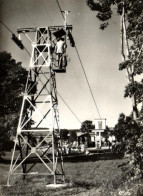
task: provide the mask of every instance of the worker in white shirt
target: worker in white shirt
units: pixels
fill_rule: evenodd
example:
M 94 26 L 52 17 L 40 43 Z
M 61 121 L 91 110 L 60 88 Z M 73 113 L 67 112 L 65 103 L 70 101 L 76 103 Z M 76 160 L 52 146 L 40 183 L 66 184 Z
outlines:
M 64 56 L 65 52 L 65 50 L 67 46 L 65 42 L 64 38 L 59 38 L 57 39 L 56 48 L 56 53 L 58 57 L 58 64 L 61 69 L 63 67 L 62 62 L 62 57 Z

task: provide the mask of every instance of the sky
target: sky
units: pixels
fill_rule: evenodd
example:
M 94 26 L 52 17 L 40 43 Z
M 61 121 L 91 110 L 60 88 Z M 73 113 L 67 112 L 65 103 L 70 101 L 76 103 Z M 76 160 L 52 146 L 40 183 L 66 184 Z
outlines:
M 62 10 L 71 10 L 67 17 L 67 23 L 73 25 L 73 36 L 79 53 L 97 105 L 102 119 L 106 119 L 107 125 L 112 128 L 117 122 L 120 113 L 124 113 L 128 116 L 131 112 L 131 99 L 124 99 L 124 88 L 127 83 L 125 72 L 118 70 L 118 64 L 122 61 L 121 54 L 120 25 L 120 18 L 114 14 L 109 26 L 106 30 L 102 31 L 99 29 L 100 23 L 96 17 L 96 13 L 90 10 L 87 6 L 85 0 L 59 0 Z M 16 34 L 17 28 L 31 27 L 35 26 L 38 27 L 42 27 L 54 25 L 63 25 L 64 22 L 58 6 L 56 0 L 0 0 L 0 20 L 10 28 L 10 30 Z M 92 121 L 99 118 L 99 116 L 90 92 L 79 60 L 75 49 L 68 44 L 67 50 L 68 60 L 67 72 L 63 74 L 56 74 L 57 88 L 58 92 L 76 115 L 81 122 L 88 120 Z M 17 62 L 22 62 L 23 67 L 27 68 L 29 67 L 30 59 L 26 52 L 27 51 L 20 50 L 11 39 L 11 33 L 4 27 L 0 23 L 0 51 L 8 51 Z M 59 104 L 60 124 L 61 128 L 74 129 L 78 129 L 82 126 L 59 96 Z M 29 52 L 31 52 L 31 48 L 26 39 L 23 38 L 23 43 Z

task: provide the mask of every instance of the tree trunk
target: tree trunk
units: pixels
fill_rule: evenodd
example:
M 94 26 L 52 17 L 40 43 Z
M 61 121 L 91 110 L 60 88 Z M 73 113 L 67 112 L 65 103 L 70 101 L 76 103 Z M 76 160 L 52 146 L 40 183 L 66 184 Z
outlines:
M 129 46 L 127 37 L 126 32 L 126 18 L 124 9 L 123 7 L 123 12 L 121 18 L 121 36 L 122 40 L 121 38 L 122 49 L 121 54 L 122 52 L 123 61 L 124 61 L 128 60 L 130 55 L 129 52 Z M 138 111 L 137 106 L 136 97 L 133 93 L 132 100 L 132 106 L 133 114 L 133 118 L 135 121 L 138 117 Z M 126 68 L 126 74 L 128 79 L 128 83 L 132 83 L 130 84 L 134 85 L 133 67 L 133 65 L 130 65 L 132 66 Z

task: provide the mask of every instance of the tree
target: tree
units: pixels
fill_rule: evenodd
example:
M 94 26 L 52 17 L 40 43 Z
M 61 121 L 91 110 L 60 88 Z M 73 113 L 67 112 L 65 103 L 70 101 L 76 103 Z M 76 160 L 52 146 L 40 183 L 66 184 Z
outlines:
M 139 75 L 143 73 L 142 63 L 143 63 L 142 43 L 143 39 L 143 24 L 142 26 L 143 17 L 142 12 L 143 8 L 143 4 L 141 0 L 135 0 L 137 1 L 129 0 L 96 0 L 96 2 L 93 0 L 87 0 L 87 4 L 90 8 L 92 11 L 96 11 L 97 13 L 97 17 L 102 23 L 100 27 L 103 31 L 109 24 L 109 21 L 111 18 L 116 8 L 116 14 L 120 16 L 121 20 L 121 43 L 123 62 L 119 64 L 119 70 L 127 69 L 126 70 L 126 71 L 128 79 L 128 84 L 126 87 L 125 93 L 125 97 L 129 97 L 132 99 L 133 111 L 133 117 L 134 119 L 138 118 L 139 114 L 138 107 L 137 108 L 138 103 L 140 103 L 142 99 L 142 94 L 143 84 L 141 80 L 141 82 L 135 81 L 135 76 Z M 135 89 L 138 87 L 141 87 L 137 89 L 139 93 L 137 97 L 137 92 Z
M 84 134 L 87 139 L 87 140 L 88 146 L 91 141 L 91 137 L 89 133 L 94 129 L 95 129 L 95 125 L 92 124 L 92 121 L 89 120 L 85 120 L 81 125 L 81 131 L 84 133 L 86 134 Z
M 69 141 L 71 144 L 75 141 L 77 141 L 77 133 L 74 131 L 69 131 L 69 135 L 70 133 L 69 137 Z
M 142 147 L 143 139 L 143 126 L 141 126 L 141 124 L 136 122 L 132 117 L 133 116 L 126 116 L 122 113 L 119 117 L 118 122 L 115 126 L 114 130 L 114 134 L 119 142 L 120 142 L 120 147 L 122 151 L 123 152 L 130 157 L 129 162 L 130 163 L 126 165 L 126 172 L 128 177 L 132 177 L 133 179 L 137 178 L 141 178 L 143 174 L 143 164 L 142 159 L 143 145 Z
M 66 129 L 61 129 L 61 133 L 60 137 L 61 135 L 61 140 L 65 140 L 64 141 L 68 140 L 69 136 L 69 131 Z
M 115 126 L 113 133 L 117 139 L 118 143 L 119 142 L 123 141 L 123 139 L 125 135 L 126 125 L 126 121 L 125 123 L 126 118 L 125 114 L 121 113 L 119 116 L 118 122 Z
M 138 106 L 143 100 L 143 80 L 140 81 L 136 78 L 143 73 L 143 51 L 142 53 L 143 45 L 142 46 L 143 38 L 143 16 L 142 12 L 143 8 L 143 2 L 140 0 L 95 0 L 86 0 L 87 4 L 91 10 L 97 13 L 97 17 L 102 23 L 100 29 L 104 30 L 109 24 L 109 20 L 111 19 L 112 15 L 116 13 L 120 17 L 121 25 L 120 23 L 121 31 L 121 53 L 123 61 L 119 65 L 119 70 L 126 70 L 126 74 L 128 79 L 128 83 L 125 88 L 125 92 L 124 96 L 132 98 L 132 112 L 131 116 L 127 117 L 122 114 L 119 119 L 117 124 L 115 127 L 115 132 L 118 138 L 121 142 L 124 138 L 126 145 L 126 153 L 130 153 L 130 161 L 128 166 L 130 166 L 130 174 L 135 177 L 139 177 L 143 176 L 143 164 L 142 159 L 143 147 L 142 149 L 143 135 L 142 133 L 143 129 L 142 123 L 143 115 L 143 109 L 139 110 Z
M 81 131 L 87 133 L 88 133 L 96 127 L 92 124 L 92 121 L 88 120 L 87 120 L 83 122 L 81 126 Z
M 26 83 L 27 75 L 27 70 L 22 67 L 20 62 L 16 63 L 16 61 L 12 58 L 10 54 L 6 52 L 0 52 L 0 68 L 1 66 L 0 73 L 0 95 L 1 93 L 0 100 L 0 144 L 1 142 L 0 149 L 0 154 L 1 154 L 6 150 L 10 150 L 12 147 L 11 142 L 10 142 L 13 137 L 16 133 L 16 130 L 18 122 L 20 109 L 22 101 L 22 92 L 24 92 L 24 88 Z
M 106 125 L 104 132 L 102 133 L 106 139 L 107 138 L 110 136 L 114 135 L 112 130 L 107 126 Z

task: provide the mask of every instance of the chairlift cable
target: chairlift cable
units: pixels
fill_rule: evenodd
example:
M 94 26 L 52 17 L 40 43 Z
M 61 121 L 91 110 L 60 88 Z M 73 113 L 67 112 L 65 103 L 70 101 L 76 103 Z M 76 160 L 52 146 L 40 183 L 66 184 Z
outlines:
M 12 34 L 14 34 L 7 25 L 5 25 L 0 19 L 0 23 Z
M 64 20 L 65 20 L 65 18 L 60 5 L 58 1 L 59 0 L 56 0 L 57 3 L 61 13 Z
M 30 17 L 23 4 L 21 1 L 22 0 L 18 0 L 19 3 L 23 9 L 27 17 L 28 17 L 32 24 L 34 27 L 34 25 Z
M 87 82 L 90 92 L 92 97 L 97 111 L 100 119 L 101 119 L 101 116 L 96 102 L 91 88 L 90 84 L 85 71 L 84 67 L 82 62 L 77 48 L 75 44 L 75 46 L 76 52 L 80 62 L 83 72 Z
M 82 62 L 78 51 L 76 45 L 75 46 L 76 52 L 78 57 L 83 71 L 88 85 L 90 92 L 94 102 L 96 109 L 100 119 L 101 119 L 101 116 L 97 105 L 95 99 L 93 95 L 93 93 L 88 80 L 84 67 Z M 58 1 L 59 0 L 56 0 L 59 7 L 59 8 L 64 20 L 65 20 L 62 10 Z
M 26 49 L 24 45 L 24 48 L 28 55 L 31 57 L 31 55 L 27 49 Z
M 58 92 L 57 93 L 61 99 L 69 109 L 79 122 L 82 124 L 78 117 L 76 115 L 69 106 L 64 100 Z
M 42 0 L 43 6 L 46 12 L 46 13 L 50 20 L 52 24 L 53 26 L 54 24 L 51 18 L 47 8 L 46 9 L 45 4 L 43 0 Z
M 4 23 L 0 20 L 0 23 L 13 35 L 15 35 L 13 31 Z M 26 47 L 23 45 L 25 50 L 29 56 L 31 56 Z

